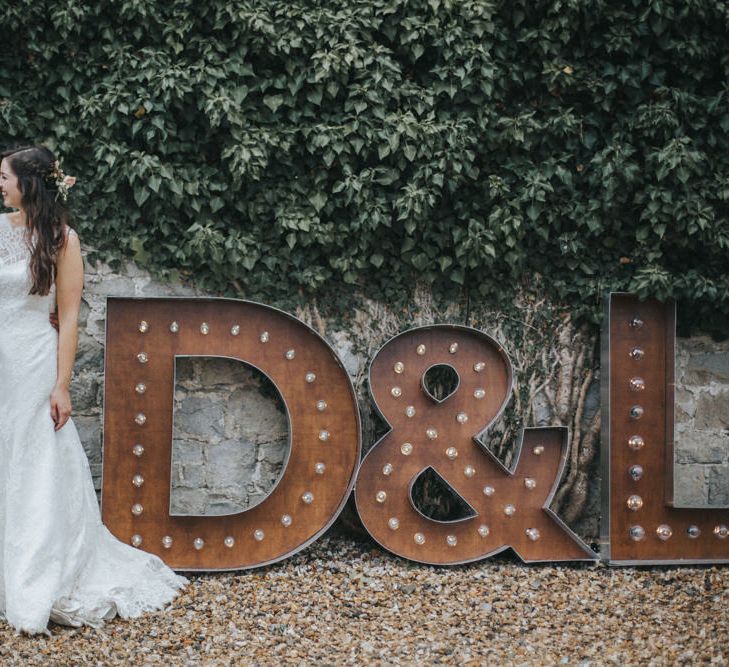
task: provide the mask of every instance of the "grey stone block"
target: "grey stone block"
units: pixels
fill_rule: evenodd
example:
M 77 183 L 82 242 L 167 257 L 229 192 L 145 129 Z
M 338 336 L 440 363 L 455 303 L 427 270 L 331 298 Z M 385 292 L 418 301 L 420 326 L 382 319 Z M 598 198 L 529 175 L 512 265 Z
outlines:
M 678 387 L 675 392 L 675 419 L 679 422 L 688 422 L 694 417 L 696 409 L 696 402 L 694 394 L 690 391 Z
M 189 434 L 207 439 L 214 435 L 219 437 L 223 435 L 223 422 L 226 404 L 221 395 L 210 394 L 206 395 L 188 395 L 174 407 L 174 426 L 175 438 L 182 434 Z
M 678 506 L 702 506 L 706 504 L 708 493 L 706 478 L 706 466 L 698 464 L 678 464 L 674 466 L 674 503 Z
M 79 438 L 86 454 L 90 462 L 95 463 L 100 463 L 102 458 L 101 437 L 102 420 L 100 415 L 73 415 L 72 420 L 79 434 Z
M 710 430 L 698 430 L 679 424 L 676 428 L 674 451 L 676 463 L 693 463 L 714 464 L 726 462 L 729 455 L 729 435 L 722 431 Z
M 729 428 L 729 387 L 712 392 L 704 391 L 698 396 L 695 418 L 695 427 L 701 429 L 725 429 Z
M 707 384 L 712 381 L 719 381 L 729 384 L 729 350 L 720 350 L 712 352 L 690 355 L 683 380 L 688 384 L 702 385 Z
M 178 514 L 203 515 L 205 511 L 206 499 L 207 492 L 204 488 L 196 489 L 192 489 L 173 486 L 171 490 L 170 511 L 172 515 Z
M 225 420 L 225 435 L 229 438 L 236 437 L 248 442 L 272 441 L 287 437 L 288 427 L 286 416 L 278 410 L 274 401 L 255 390 L 237 389 L 231 394 L 226 406 Z
M 181 488 L 202 488 L 205 484 L 205 467 L 200 464 L 194 464 L 190 465 L 185 465 L 173 466 L 173 475 L 175 486 Z
M 243 487 L 246 477 L 250 477 L 255 465 L 255 449 L 251 444 L 237 440 L 224 440 L 217 444 L 208 446 L 206 450 L 207 465 L 206 470 L 206 483 L 211 489 L 232 488 Z
M 92 371 L 85 370 L 73 376 L 70 388 L 72 403 L 74 411 L 82 412 L 91 410 L 98 409 L 100 401 L 99 390 L 99 378 L 98 374 Z
M 94 339 L 80 331 L 75 366 L 78 371 L 91 371 L 99 373 L 103 372 L 104 358 L 104 348 Z
M 708 482 L 708 504 L 712 506 L 729 506 L 729 465 L 715 465 L 709 467 Z
M 173 439 L 172 458 L 172 466 L 187 465 L 203 464 L 203 447 L 199 442 L 181 438 L 179 439 Z

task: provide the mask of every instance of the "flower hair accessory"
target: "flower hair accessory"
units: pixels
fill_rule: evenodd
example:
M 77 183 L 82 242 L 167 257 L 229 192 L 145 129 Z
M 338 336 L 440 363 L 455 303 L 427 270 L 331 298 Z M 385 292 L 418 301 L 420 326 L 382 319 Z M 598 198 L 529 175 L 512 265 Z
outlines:
M 65 175 L 61 168 L 59 160 L 55 160 L 49 173 L 49 177 L 57 189 L 56 200 L 60 194 L 60 196 L 65 203 L 68 197 L 68 193 L 70 189 L 76 182 L 76 177 Z

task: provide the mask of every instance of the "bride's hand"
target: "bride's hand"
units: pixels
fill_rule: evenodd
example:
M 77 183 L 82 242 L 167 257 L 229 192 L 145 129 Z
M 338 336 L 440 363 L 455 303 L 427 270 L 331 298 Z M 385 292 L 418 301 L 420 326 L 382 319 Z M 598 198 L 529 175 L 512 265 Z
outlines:
M 70 393 L 67 387 L 56 385 L 53 390 L 50 396 L 51 416 L 55 425 L 55 431 L 60 430 L 67 422 L 71 414 L 71 402 Z

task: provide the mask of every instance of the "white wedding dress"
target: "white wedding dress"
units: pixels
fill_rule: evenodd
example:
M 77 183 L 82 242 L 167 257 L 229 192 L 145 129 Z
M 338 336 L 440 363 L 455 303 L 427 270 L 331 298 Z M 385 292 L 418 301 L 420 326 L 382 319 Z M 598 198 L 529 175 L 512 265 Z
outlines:
M 55 303 L 55 289 L 47 296 L 29 295 L 29 251 L 24 240 L 24 229 L 13 227 L 7 215 L 0 213 L 0 618 L 4 618 L 18 631 L 50 634 L 47 628 L 49 619 L 70 626 L 90 625 L 96 627 L 117 615 L 128 619 L 165 606 L 189 580 L 172 572 L 158 557 L 118 541 L 102 523 L 88 462 L 72 420 L 56 433 L 50 413 L 50 394 L 57 376 L 57 333 L 47 318 Z

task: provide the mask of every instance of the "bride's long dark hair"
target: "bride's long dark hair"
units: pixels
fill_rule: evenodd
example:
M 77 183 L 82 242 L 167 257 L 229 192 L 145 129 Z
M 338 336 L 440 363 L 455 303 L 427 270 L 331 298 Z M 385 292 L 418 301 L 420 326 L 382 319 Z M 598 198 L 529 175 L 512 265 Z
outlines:
M 65 229 L 70 220 L 69 213 L 59 193 L 56 181 L 56 156 L 48 148 L 41 146 L 26 146 L 5 151 L 1 155 L 8 163 L 18 180 L 18 187 L 22 195 L 21 205 L 27 216 L 28 228 L 26 232 L 26 238 L 31 249 L 30 268 L 32 284 L 30 294 L 47 295 L 55 281 L 56 271 L 56 259 L 59 251 L 65 243 Z

